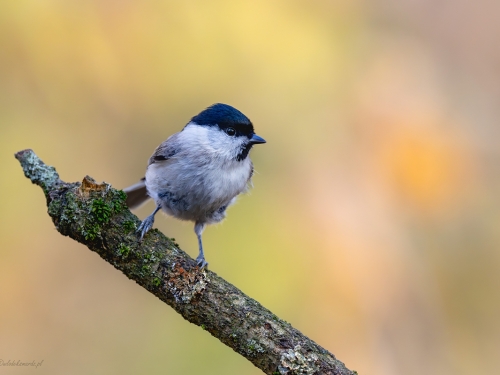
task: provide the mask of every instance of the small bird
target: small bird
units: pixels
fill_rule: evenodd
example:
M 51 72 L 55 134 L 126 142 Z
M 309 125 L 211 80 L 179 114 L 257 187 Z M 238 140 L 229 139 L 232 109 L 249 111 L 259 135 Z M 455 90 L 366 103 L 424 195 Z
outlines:
M 196 260 L 199 267 L 203 269 L 209 264 L 205 260 L 202 242 L 202 233 L 206 225 L 220 222 L 224 219 L 226 210 L 234 202 L 239 194 L 246 191 L 250 186 L 253 173 L 253 165 L 249 157 L 249 153 L 253 145 L 267 143 L 264 139 L 255 134 L 251 121 L 241 112 L 226 104 L 216 103 L 193 117 L 181 131 L 174 134 L 156 148 L 149 160 L 145 176 L 140 182 L 123 190 L 127 195 L 127 205 L 131 208 L 137 207 L 151 198 L 156 202 L 156 209 L 141 224 L 137 231 L 142 239 L 153 226 L 155 214 L 161 209 L 169 215 L 182 220 L 195 221 L 194 230 L 198 238 L 199 254 Z

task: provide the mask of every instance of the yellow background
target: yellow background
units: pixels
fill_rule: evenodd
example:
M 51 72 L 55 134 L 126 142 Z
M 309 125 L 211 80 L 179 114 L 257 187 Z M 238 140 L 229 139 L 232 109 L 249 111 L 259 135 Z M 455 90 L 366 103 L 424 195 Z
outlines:
M 500 2 L 359 0 L 318 1 L 292 0 L 272 1 L 2 0 L 0 14 L 0 360 L 44 361 L 40 368 L 0 367 L 0 374 L 260 374 L 259 370 L 202 330 L 190 323 L 82 246 L 56 232 L 48 216 L 42 192 L 25 179 L 13 153 L 31 147 L 47 163 L 56 167 L 64 181 L 77 181 L 88 175 L 122 189 L 143 176 L 146 162 L 155 147 L 208 105 L 221 101 L 237 107 L 253 121 L 258 134 L 269 142 L 252 150 L 255 167 L 254 189 L 229 210 L 225 223 L 206 229 L 204 240 L 210 268 L 332 352 L 350 368 L 367 375 L 495 373 L 500 367 L 500 149 Z M 194 257 L 198 250 L 191 224 L 158 215 L 155 225 Z M 140 219 L 150 214 L 152 204 L 136 211 Z

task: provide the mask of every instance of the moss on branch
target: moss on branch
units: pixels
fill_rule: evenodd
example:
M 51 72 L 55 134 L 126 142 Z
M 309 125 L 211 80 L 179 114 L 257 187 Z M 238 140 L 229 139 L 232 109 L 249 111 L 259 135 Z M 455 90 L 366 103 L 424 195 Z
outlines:
M 44 164 L 32 150 L 22 150 L 15 155 L 20 162 L 27 178 L 42 188 L 47 200 L 48 212 L 59 232 L 83 244 L 180 313 L 186 320 L 199 326 L 242 355 L 267 374 L 315 374 L 350 375 L 356 373 L 349 370 L 332 354 L 318 345 L 232 285 L 209 270 L 200 270 L 193 259 L 180 249 L 173 239 L 169 239 L 156 229 L 149 231 L 141 243 L 135 232 L 141 221 L 129 211 L 125 203 L 126 193 L 112 188 L 108 183 L 98 184 L 88 176 L 80 183 L 68 183 L 61 181 L 55 169 Z

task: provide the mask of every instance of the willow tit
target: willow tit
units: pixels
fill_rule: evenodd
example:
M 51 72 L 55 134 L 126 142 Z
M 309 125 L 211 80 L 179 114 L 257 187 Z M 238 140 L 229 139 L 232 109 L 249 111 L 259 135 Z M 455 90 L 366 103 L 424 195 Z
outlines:
M 226 104 L 214 104 L 197 115 L 179 132 L 174 134 L 158 146 L 149 160 L 145 177 L 138 183 L 123 190 L 127 193 L 127 203 L 130 208 L 135 208 L 151 198 L 155 201 L 156 207 L 152 214 L 145 219 L 138 228 L 141 240 L 153 226 L 155 214 L 161 209 L 177 219 L 195 221 L 194 230 L 198 238 L 199 254 L 196 260 L 201 269 L 208 265 L 204 256 L 201 236 L 206 225 L 224 220 L 226 208 L 235 202 L 237 196 L 249 188 L 253 171 L 253 165 L 248 155 L 253 145 L 265 143 L 264 139 L 256 135 L 252 124 L 246 116 L 236 109 Z

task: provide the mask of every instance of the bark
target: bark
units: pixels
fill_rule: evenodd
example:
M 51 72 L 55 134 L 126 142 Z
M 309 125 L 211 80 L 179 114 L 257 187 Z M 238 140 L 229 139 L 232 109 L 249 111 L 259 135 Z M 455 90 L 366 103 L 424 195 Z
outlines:
M 19 161 L 27 178 L 43 189 L 47 202 L 48 212 L 59 232 L 85 245 L 127 276 L 169 305 L 187 320 L 197 325 L 246 358 L 267 374 L 328 374 L 342 375 L 355 374 L 333 355 L 232 285 L 211 271 L 199 269 L 194 261 L 174 242 L 156 229 L 150 231 L 141 243 L 136 233 L 140 220 L 129 211 L 125 203 L 126 195 L 123 191 L 113 189 L 108 183 L 98 184 L 88 176 L 80 183 L 67 183 L 60 180 L 55 168 L 45 165 L 31 149 L 18 152 L 15 156 Z

